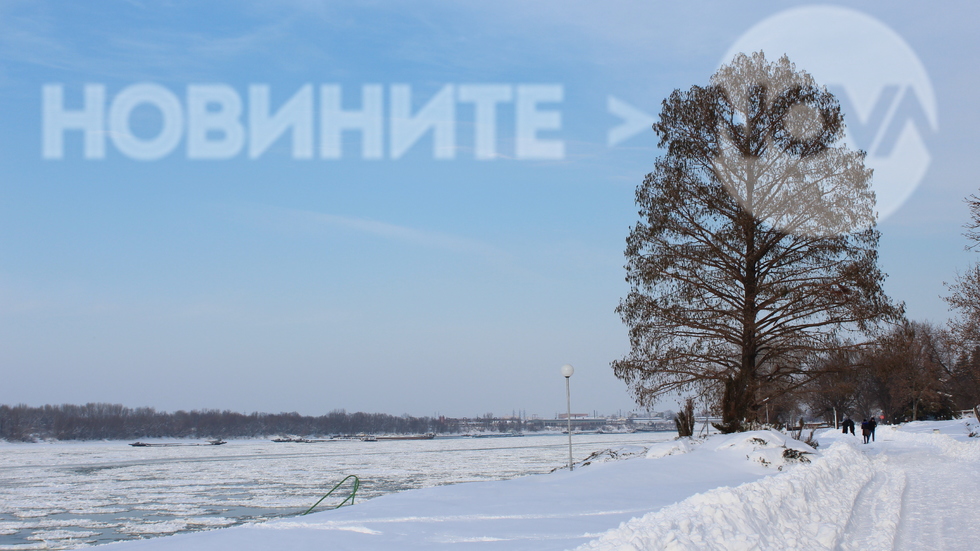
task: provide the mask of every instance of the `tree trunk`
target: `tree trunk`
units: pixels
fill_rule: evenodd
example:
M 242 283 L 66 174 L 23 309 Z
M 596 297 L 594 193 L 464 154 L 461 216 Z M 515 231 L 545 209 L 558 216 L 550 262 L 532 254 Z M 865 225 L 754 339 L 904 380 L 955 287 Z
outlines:
M 724 394 L 722 400 L 722 423 L 713 425 L 723 433 L 731 433 L 743 430 L 743 422 L 750 408 L 752 399 L 748 391 L 751 374 L 741 370 L 732 378 L 726 380 Z

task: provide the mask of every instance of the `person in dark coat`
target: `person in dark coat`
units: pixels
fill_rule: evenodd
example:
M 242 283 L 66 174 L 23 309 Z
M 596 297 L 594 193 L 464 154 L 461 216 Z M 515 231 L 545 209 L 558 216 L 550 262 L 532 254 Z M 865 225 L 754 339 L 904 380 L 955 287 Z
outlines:
M 875 441 L 875 431 L 877 424 L 877 423 L 874 417 L 872 417 L 869 421 L 869 425 L 871 441 Z
M 871 432 L 870 424 L 868 420 L 864 419 L 861 425 L 862 433 L 864 440 L 864 444 L 869 443 Z
M 855 435 L 855 423 L 852 419 L 848 419 L 849 425 L 849 430 L 851 435 Z
M 855 425 L 854 421 L 847 416 L 842 423 L 842 430 L 844 434 L 848 434 L 849 431 L 853 435 L 855 431 L 854 427 Z

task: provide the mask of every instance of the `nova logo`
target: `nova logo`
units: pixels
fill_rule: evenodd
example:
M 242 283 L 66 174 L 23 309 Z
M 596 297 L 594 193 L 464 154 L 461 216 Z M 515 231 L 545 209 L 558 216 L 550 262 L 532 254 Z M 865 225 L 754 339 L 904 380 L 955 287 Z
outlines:
M 777 59 L 784 54 L 800 68 L 811 74 L 818 83 L 825 85 L 838 99 L 845 117 L 848 146 L 867 152 L 866 165 L 874 169 L 873 188 L 876 194 L 880 221 L 898 210 L 914 191 L 924 176 L 931 161 L 927 141 L 939 130 L 936 98 L 928 75 L 915 53 L 899 35 L 883 23 L 865 14 L 845 8 L 828 6 L 807 6 L 781 12 L 762 21 L 747 31 L 727 52 L 722 62 L 729 63 L 736 53 L 763 50 L 769 59 Z

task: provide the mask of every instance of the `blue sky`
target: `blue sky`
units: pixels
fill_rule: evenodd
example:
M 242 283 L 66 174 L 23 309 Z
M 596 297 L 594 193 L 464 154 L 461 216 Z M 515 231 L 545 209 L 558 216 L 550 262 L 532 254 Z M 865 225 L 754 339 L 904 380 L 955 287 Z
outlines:
M 563 2 L 466 4 L 443 2 L 169 2 L 109 1 L 98 4 L 8 0 L 0 4 L 0 243 L 0 403 L 112 402 L 170 410 L 204 408 L 320 414 L 335 408 L 419 415 L 477 415 L 521 410 L 548 416 L 565 409 L 560 365 L 573 363 L 573 410 L 611 412 L 634 407 L 624 385 L 614 377 L 608 363 L 627 352 L 626 331 L 613 311 L 625 291 L 622 249 L 636 214 L 632 194 L 659 153 L 651 130 L 609 147 L 606 133 L 624 121 L 606 109 L 609 95 L 653 116 L 669 91 L 705 83 L 731 46 L 759 22 L 802 3 L 756 3 Z M 185 137 L 171 153 L 153 162 L 130 159 L 107 137 L 105 159 L 85 159 L 80 131 L 66 131 L 62 159 L 42 158 L 42 86 L 62 84 L 66 109 L 81 109 L 83 85 L 102 84 L 109 102 L 133 84 L 156 83 L 185 103 L 188 85 L 220 85 L 234 90 L 247 105 L 249 84 L 268 84 L 274 109 L 306 85 L 339 84 L 348 110 L 357 108 L 362 85 L 381 85 L 389 108 L 393 85 L 408 84 L 416 111 L 447 85 L 498 84 L 517 94 L 521 85 L 560 86 L 563 98 L 538 105 L 541 112 L 560 113 L 560 127 L 537 131 L 538 140 L 564 143 L 562 158 L 517 159 L 515 102 L 502 102 L 496 111 L 497 159 L 474 159 L 475 114 L 473 104 L 455 103 L 455 159 L 434 159 L 431 131 L 395 160 L 387 143 L 383 160 L 362 159 L 359 133 L 345 132 L 342 159 L 294 159 L 288 134 L 254 160 L 243 151 L 223 161 L 189 159 Z M 841 3 L 893 30 L 917 56 L 935 93 L 938 127 L 919 129 L 930 161 L 911 198 L 881 223 L 881 266 L 890 276 L 885 288 L 916 320 L 946 321 L 943 284 L 975 260 L 960 233 L 968 214 L 962 199 L 979 188 L 974 176 L 977 72 L 972 63 L 980 51 L 972 24 L 980 14 L 969 2 L 950 2 L 941 10 L 908 2 L 893 4 Z M 143 105 L 130 118 L 134 134 L 150 139 L 161 115 Z

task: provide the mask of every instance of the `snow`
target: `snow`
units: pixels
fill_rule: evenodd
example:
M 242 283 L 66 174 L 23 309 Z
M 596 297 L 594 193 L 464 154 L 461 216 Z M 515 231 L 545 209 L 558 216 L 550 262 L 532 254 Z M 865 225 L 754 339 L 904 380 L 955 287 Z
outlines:
M 657 459 L 671 455 L 683 454 L 693 451 L 700 442 L 689 438 L 679 438 L 671 442 L 665 442 L 651 445 L 648 449 L 646 456 L 649 459 Z
M 839 443 L 809 463 L 795 462 L 808 467 L 789 470 L 784 475 L 768 477 L 732 488 L 724 487 L 693 496 L 676 505 L 634 519 L 582 548 L 592 550 L 695 549 L 831 549 L 839 538 L 856 496 L 873 475 L 872 463 L 849 443 Z M 787 449 L 803 450 L 815 456 L 815 451 L 804 444 L 783 439 L 792 446 L 780 449 L 778 439 L 770 438 L 774 433 L 743 433 L 714 448 L 718 451 L 726 449 L 750 450 L 745 459 L 781 468 L 793 463 L 782 456 Z M 751 448 L 753 438 L 764 442 Z
M 894 531 L 895 549 L 980 549 L 976 528 L 980 526 L 977 499 L 980 494 L 980 438 L 964 436 L 976 431 L 976 421 L 971 422 L 958 422 L 912 423 L 897 430 L 890 427 L 883 431 L 879 427 L 877 445 L 869 447 L 868 453 L 884 467 L 886 473 L 906 481 L 900 497 L 892 500 L 894 510 L 900 509 L 900 519 Z M 888 495 L 871 493 L 869 503 L 888 501 Z
M 980 547 L 976 526 L 980 520 L 975 500 L 980 494 L 980 442 L 969 436 L 976 433 L 976 420 L 942 422 L 918 422 L 899 427 L 882 426 L 877 429 L 876 442 L 865 446 L 855 437 L 827 430 L 818 437 L 831 446 L 805 467 L 731 488 L 718 488 L 632 520 L 578 549 L 593 551 L 627 551 L 649 549 L 681 550 L 694 549 L 819 549 L 864 550 L 925 549 L 972 550 Z M 754 436 L 735 435 L 713 439 L 712 444 L 718 450 L 751 444 Z M 783 441 L 789 449 L 807 450 L 801 442 Z M 758 453 L 772 448 L 763 446 L 746 457 L 766 458 Z
M 142 549 L 255 549 L 323 547 L 334 549 L 450 549 L 473 547 L 497 549 L 566 549 L 588 541 L 608 528 L 647 511 L 684 499 L 693 491 L 705 491 L 720 485 L 735 485 L 767 475 L 770 470 L 745 460 L 743 451 L 697 453 L 663 458 L 656 472 L 650 472 L 648 459 L 596 463 L 584 468 L 498 482 L 461 484 L 387 495 L 356 506 L 303 517 L 170 538 L 118 544 L 125 548 Z
M 184 533 L 296 515 L 304 511 L 345 475 L 356 474 L 362 479 L 356 503 L 389 493 L 461 482 L 509 479 L 528 474 L 546 473 L 567 461 L 567 440 L 564 436 L 543 434 L 514 438 L 437 438 L 433 440 L 373 442 L 348 441 L 305 444 L 284 444 L 261 440 L 233 440 L 222 446 L 129 447 L 128 442 L 88 442 L 0 443 L 0 549 L 16 549 L 33 543 L 28 537 L 40 531 L 80 528 L 101 534 L 71 542 L 48 540 L 52 550 L 174 533 Z M 643 448 L 635 443 L 672 438 L 670 433 L 574 435 L 576 459 L 610 448 Z M 189 443 L 180 440 L 162 439 L 153 443 Z
M 124 551 L 305 549 L 408 550 L 469 549 L 617 551 L 712 549 L 839 549 L 843 550 L 926 549 L 971 550 L 979 548 L 980 440 L 977 421 L 971 419 L 877 427 L 876 441 L 865 446 L 859 438 L 830 429 L 817 432 L 818 449 L 773 431 L 757 431 L 699 439 L 679 439 L 663 442 L 633 440 L 606 450 L 594 450 L 574 469 L 510 479 L 430 487 L 379 496 L 351 507 L 259 523 L 110 544 Z M 232 518 L 193 517 L 132 522 L 140 535 L 159 536 L 205 525 L 216 528 L 236 522 Z M 54 523 L 48 529 L 52 545 L 62 545 L 95 529 L 78 522 L 76 533 Z M 12 549 L 38 548 L 34 539 Z M 206 506 L 195 502 L 190 509 Z

